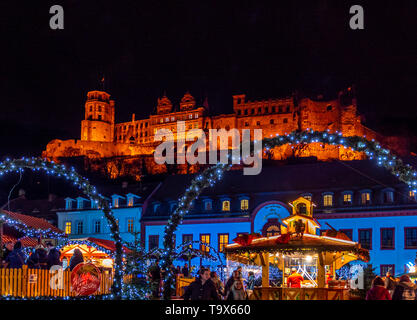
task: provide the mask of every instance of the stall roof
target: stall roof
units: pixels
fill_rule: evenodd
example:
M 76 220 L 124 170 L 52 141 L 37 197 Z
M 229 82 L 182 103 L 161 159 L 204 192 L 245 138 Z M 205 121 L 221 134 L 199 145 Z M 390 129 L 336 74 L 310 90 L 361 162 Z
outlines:
M 254 239 L 251 244 L 243 246 L 237 243 L 228 245 L 224 249 L 226 254 L 254 253 L 265 252 L 286 252 L 290 253 L 299 252 L 314 252 L 337 251 L 346 251 L 355 253 L 362 257 L 362 259 L 369 261 L 369 254 L 368 250 L 364 249 L 356 242 L 331 237 L 306 234 L 304 234 L 302 239 L 294 238 L 288 241 L 288 243 L 280 243 L 276 241 L 282 236 L 265 237 Z

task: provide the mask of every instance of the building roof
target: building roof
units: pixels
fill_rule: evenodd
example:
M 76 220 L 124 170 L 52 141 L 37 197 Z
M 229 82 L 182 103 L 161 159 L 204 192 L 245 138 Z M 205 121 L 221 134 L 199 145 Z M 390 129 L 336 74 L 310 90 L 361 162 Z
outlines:
M 31 216 L 18 213 L 4 210 L 3 209 L 2 213 L 14 220 L 20 221 L 21 222 L 28 227 L 38 230 L 38 229 L 43 230 L 49 230 L 53 232 L 64 234 L 64 232 L 51 224 L 45 220 L 44 219 Z
M 200 197 L 210 197 L 214 199 L 224 195 L 233 196 L 244 194 L 255 194 L 280 193 L 281 201 L 286 202 L 292 201 L 302 193 L 319 192 L 336 192 L 371 189 L 377 187 L 381 189 L 387 186 L 407 188 L 407 185 L 401 182 L 387 170 L 379 166 L 372 160 L 356 160 L 354 161 L 341 161 L 306 163 L 264 167 L 259 175 L 245 176 L 241 170 L 233 170 L 225 173 L 223 179 L 214 186 L 204 190 Z M 176 201 L 181 197 L 192 181 L 195 175 L 175 175 L 167 177 L 161 186 L 150 199 L 150 203 L 158 201 L 163 202 Z M 150 206 L 144 214 L 145 217 L 166 216 L 169 210 L 161 210 L 160 214 L 155 214 Z

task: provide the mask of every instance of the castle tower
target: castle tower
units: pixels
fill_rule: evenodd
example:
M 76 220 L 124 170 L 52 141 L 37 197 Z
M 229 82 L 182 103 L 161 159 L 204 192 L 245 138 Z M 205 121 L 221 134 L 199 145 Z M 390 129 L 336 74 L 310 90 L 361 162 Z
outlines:
M 82 121 L 81 126 L 81 140 L 88 141 L 113 142 L 114 136 L 114 115 L 115 111 L 114 108 L 115 104 L 114 100 L 110 100 L 110 95 L 103 91 L 89 91 L 87 94 L 87 100 L 85 104 L 85 120 Z
M 161 98 L 158 98 L 157 101 L 157 114 L 162 114 L 171 113 L 172 111 L 172 104 L 168 97 L 164 94 L 165 95 Z
M 181 100 L 180 105 L 180 111 L 182 111 L 191 110 L 195 108 L 196 103 L 194 97 L 187 91 Z

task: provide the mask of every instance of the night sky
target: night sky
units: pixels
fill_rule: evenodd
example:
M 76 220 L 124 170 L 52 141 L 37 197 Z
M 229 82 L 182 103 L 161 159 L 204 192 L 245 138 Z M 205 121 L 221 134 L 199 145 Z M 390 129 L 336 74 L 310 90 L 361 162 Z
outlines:
M 287 96 L 295 90 L 312 95 L 318 94 L 335 95 L 337 91 L 351 84 L 356 84 L 360 112 L 365 115 L 366 125 L 385 134 L 416 134 L 417 109 L 417 1 L 340 1 L 328 0 L 256 2 L 238 1 L 96 1 L 75 0 L 71 1 L 4 1 L 0 6 L 0 25 L 2 34 L 0 86 L 2 110 L 0 116 L 1 156 L 39 155 L 49 141 L 56 139 L 80 138 L 80 123 L 84 115 L 84 104 L 87 91 L 98 88 L 104 74 L 106 89 L 116 101 L 116 122 L 129 121 L 133 112 L 139 118 L 148 116 L 155 109 L 157 97 L 165 91 L 175 105 L 185 92 L 189 90 L 199 102 L 207 95 L 211 110 L 217 113 L 228 113 L 232 111 L 232 94 L 246 93 L 249 99 Z M 349 7 L 360 3 L 365 9 L 365 30 L 350 30 L 349 25 Z M 55 4 L 63 5 L 65 13 L 65 30 L 51 30 L 49 26 L 49 7 Z

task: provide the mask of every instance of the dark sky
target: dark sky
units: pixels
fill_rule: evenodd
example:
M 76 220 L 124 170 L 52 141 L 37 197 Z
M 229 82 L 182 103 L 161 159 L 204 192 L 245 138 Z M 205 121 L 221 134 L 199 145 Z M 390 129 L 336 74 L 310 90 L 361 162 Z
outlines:
M 341 1 L 329 0 L 248 2 L 244 1 L 102 1 L 73 0 L 69 1 L 4 1 L 0 4 L 1 48 L 0 87 L 2 110 L 0 117 L 0 156 L 39 155 L 49 140 L 56 139 L 80 138 L 80 122 L 84 114 L 84 102 L 87 91 L 98 88 L 102 74 L 106 76 L 106 89 L 116 101 L 116 122 L 128 121 L 132 112 L 137 118 L 147 116 L 155 109 L 156 99 L 165 91 L 176 105 L 187 89 L 199 100 L 207 94 L 211 108 L 217 112 L 231 112 L 231 94 L 245 93 L 251 98 L 265 98 L 291 94 L 295 90 L 313 94 L 336 94 L 338 90 L 352 83 L 356 84 L 360 111 L 365 115 L 367 125 L 380 131 L 401 134 L 417 131 L 415 124 L 417 120 L 417 1 Z M 349 7 L 355 4 L 363 5 L 365 12 L 365 30 L 350 30 L 349 25 Z M 54 4 L 63 5 L 65 13 L 65 30 L 51 30 L 49 26 L 49 7 Z

